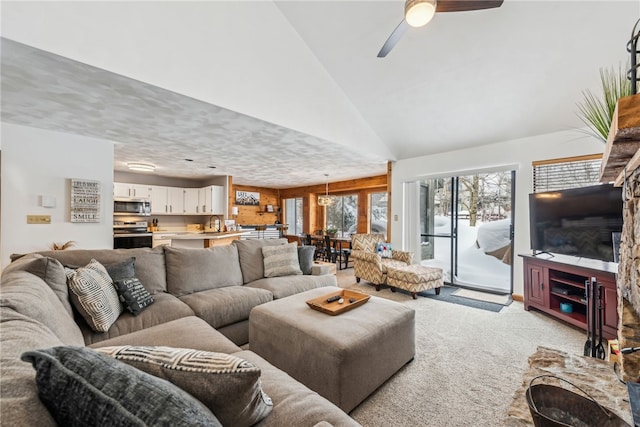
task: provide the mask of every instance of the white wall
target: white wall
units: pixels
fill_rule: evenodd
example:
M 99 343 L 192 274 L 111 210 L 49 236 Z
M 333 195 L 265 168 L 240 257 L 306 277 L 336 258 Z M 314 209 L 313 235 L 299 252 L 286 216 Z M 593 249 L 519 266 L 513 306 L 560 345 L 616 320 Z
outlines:
M 416 230 L 415 217 L 410 209 L 417 204 L 408 198 L 415 197 L 415 192 L 407 191 L 404 184 L 429 177 L 460 175 L 481 171 L 516 169 L 515 219 L 514 242 L 514 294 L 523 295 L 523 267 L 521 258 L 516 255 L 522 253 L 530 253 L 528 203 L 528 194 L 532 192 L 532 161 L 573 156 L 602 153 L 604 149 L 604 144 L 592 137 L 583 135 L 577 129 L 493 144 L 474 148 L 397 161 L 393 166 L 392 183 L 392 204 L 394 208 L 392 226 L 393 245 L 419 254 L 419 248 L 415 245 L 411 230 Z M 405 221 L 411 222 L 402 226 Z
M 75 248 L 112 248 L 113 208 L 112 204 L 113 184 L 113 143 L 109 141 L 9 124 L 2 122 L 2 144 L 1 169 L 2 173 L 0 201 L 1 235 L 0 249 L 2 266 L 8 265 L 10 254 L 47 250 L 53 242 L 62 243 L 72 240 L 76 242 Z M 101 223 L 70 223 L 70 182 L 71 178 L 94 180 L 102 182 L 101 213 Z M 51 215 L 51 225 L 26 224 L 26 215 Z M 56 197 L 56 208 L 43 208 L 41 199 L 43 195 Z

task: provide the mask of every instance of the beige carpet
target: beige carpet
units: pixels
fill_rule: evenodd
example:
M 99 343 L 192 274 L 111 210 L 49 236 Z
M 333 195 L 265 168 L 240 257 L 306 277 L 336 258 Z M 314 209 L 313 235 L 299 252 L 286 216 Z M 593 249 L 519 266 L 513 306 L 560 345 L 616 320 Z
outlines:
M 525 312 L 522 302 L 514 302 L 498 313 L 442 302 L 429 298 L 412 299 L 410 295 L 385 289 L 377 293 L 374 287 L 363 282 L 356 284 L 352 269 L 338 271 L 339 286 L 404 303 L 416 311 L 416 357 L 349 414 L 364 426 L 469 426 L 478 427 L 501 426 L 511 403 L 514 391 L 520 387 L 528 356 L 535 352 L 539 345 L 580 354 L 587 334 L 536 311 Z
M 500 295 L 484 292 L 477 291 L 468 289 L 459 288 L 451 294 L 460 297 L 466 298 L 498 304 L 505 305 L 509 304 L 510 298 L 508 295 Z

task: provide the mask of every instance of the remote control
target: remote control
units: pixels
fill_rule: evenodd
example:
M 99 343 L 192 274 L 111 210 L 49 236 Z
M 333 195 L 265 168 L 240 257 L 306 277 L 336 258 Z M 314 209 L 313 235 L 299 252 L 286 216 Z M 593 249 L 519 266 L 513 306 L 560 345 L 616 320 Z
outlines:
M 331 297 L 327 299 L 327 302 L 330 303 L 336 301 L 337 301 L 342 298 L 341 297 L 337 295 L 332 297 Z

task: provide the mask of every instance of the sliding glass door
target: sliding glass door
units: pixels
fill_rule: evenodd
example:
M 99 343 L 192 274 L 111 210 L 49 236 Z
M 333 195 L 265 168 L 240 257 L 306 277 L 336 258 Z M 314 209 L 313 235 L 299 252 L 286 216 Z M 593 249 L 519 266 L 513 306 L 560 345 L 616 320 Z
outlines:
M 512 242 L 513 218 L 511 209 L 515 174 L 510 171 L 425 180 L 421 182 L 420 214 L 421 220 L 421 264 L 442 268 L 445 275 L 445 281 L 454 285 L 501 293 L 512 293 Z

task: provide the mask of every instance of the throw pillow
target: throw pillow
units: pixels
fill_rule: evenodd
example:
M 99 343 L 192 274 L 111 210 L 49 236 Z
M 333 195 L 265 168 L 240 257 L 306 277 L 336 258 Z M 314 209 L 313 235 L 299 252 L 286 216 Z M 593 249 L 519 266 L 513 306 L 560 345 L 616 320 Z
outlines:
M 73 304 L 91 328 L 97 332 L 106 332 L 117 319 L 123 310 L 116 291 L 111 279 L 104 266 L 93 258 L 86 266 L 75 269 L 65 268 L 70 295 Z
M 97 350 L 126 363 L 140 370 L 170 381 L 202 402 L 213 412 L 223 425 L 236 426 L 251 426 L 264 418 L 271 412 L 273 404 L 271 400 L 262 390 L 260 380 L 261 370 L 248 361 L 229 354 L 159 346 L 155 347 L 143 346 L 102 347 Z
M 311 245 L 297 246 L 299 265 L 303 275 L 310 275 L 313 265 L 314 258 L 316 247 Z
M 262 247 L 262 251 L 264 259 L 264 277 L 275 277 L 293 275 L 302 275 L 298 258 L 297 243 L 285 244 L 287 245 L 267 246 Z
M 377 253 L 383 258 L 390 258 L 392 255 L 392 247 L 390 243 L 378 243 L 376 249 Z
M 135 268 L 135 256 L 128 259 L 120 262 L 108 264 L 104 264 L 105 268 L 114 283 L 115 281 L 122 279 L 136 277 Z
M 155 377 L 86 347 L 61 347 L 30 351 L 22 354 L 21 359 L 32 364 L 36 371 L 36 383 L 39 397 L 59 425 L 70 426 L 134 426 L 157 425 L 185 426 L 221 426 L 213 414 L 200 402 L 186 392 L 167 381 Z
M 136 316 L 142 311 L 154 302 L 154 300 L 150 293 L 144 287 L 138 279 L 133 277 L 116 280 L 114 283 L 115 288 L 120 300 L 126 309 L 135 316 Z

